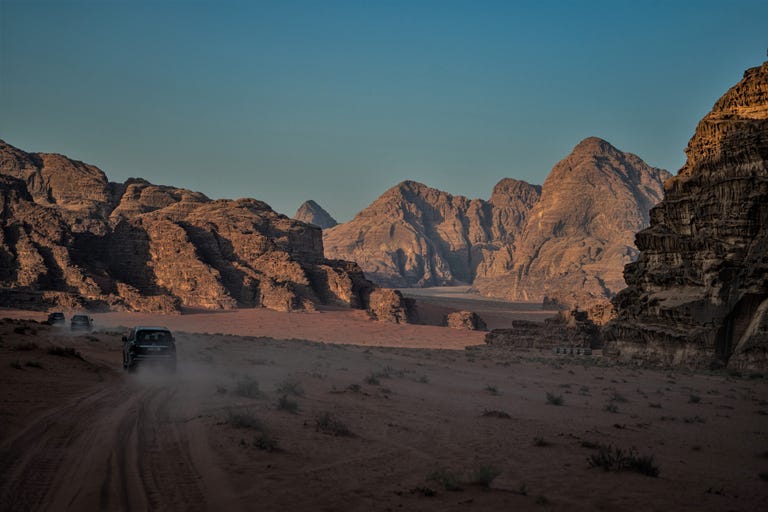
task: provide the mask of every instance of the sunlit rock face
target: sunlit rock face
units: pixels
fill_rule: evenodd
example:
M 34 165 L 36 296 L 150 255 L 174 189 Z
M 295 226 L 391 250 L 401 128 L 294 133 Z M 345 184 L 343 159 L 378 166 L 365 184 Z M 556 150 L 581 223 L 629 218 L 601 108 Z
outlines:
M 585 307 L 611 296 L 624 286 L 621 269 L 638 255 L 633 243 L 634 233 L 648 225 L 648 210 L 661 199 L 664 179 L 670 176 L 666 171 L 648 166 L 637 156 L 620 151 L 599 138 L 588 138 L 581 142 L 568 157 L 556 165 L 542 187 L 511 179 L 503 179 L 495 186 L 489 201 L 456 196 L 410 181 L 401 183 L 386 192 L 349 222 L 323 232 L 326 255 L 356 261 L 371 280 L 390 286 L 430 286 L 470 283 L 483 294 L 517 300 L 553 303 Z
M 110 183 L 100 169 L 59 155 L 26 153 L 0 141 L 0 282 L 5 297 L 37 296 L 54 304 L 131 310 L 173 312 L 183 307 L 217 309 L 260 306 L 285 311 L 314 309 L 320 303 L 366 308 L 374 286 L 354 263 L 324 258 L 321 228 L 275 213 L 267 204 L 254 199 L 212 200 L 197 192 L 130 179 L 124 183 Z M 377 307 L 385 310 L 387 297 L 377 297 Z M 401 300 L 394 296 L 392 308 L 402 307 Z
M 637 260 L 624 269 L 627 288 L 614 299 L 619 319 L 610 326 L 608 351 L 617 356 L 667 364 L 694 366 L 725 365 L 735 368 L 768 368 L 768 143 L 768 63 L 745 71 L 744 78 L 716 102 L 711 112 L 701 120 L 686 149 L 687 161 L 676 177 L 666 182 L 664 201 L 652 209 L 649 228 L 637 234 L 636 243 L 641 252 Z

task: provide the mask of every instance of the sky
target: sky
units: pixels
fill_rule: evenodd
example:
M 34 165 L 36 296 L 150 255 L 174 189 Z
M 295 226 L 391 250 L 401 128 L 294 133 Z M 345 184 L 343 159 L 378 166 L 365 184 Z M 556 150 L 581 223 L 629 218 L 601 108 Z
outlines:
M 190 188 L 214 198 L 256 197 L 289 216 L 307 199 L 314 199 L 340 221 L 347 221 L 392 185 L 409 178 L 457 195 L 488 199 L 494 184 L 506 176 L 541 185 L 553 166 L 584 138 L 596 135 L 652 164 L 676 172 L 685 161 L 684 149 L 697 124 L 722 94 L 740 79 L 745 69 L 765 62 L 768 45 L 768 1 L 641 1 L 454 1 L 450 0 L 364 1 L 31 0 L 0 0 L 0 139 L 28 152 L 55 152 L 99 166 L 113 182 L 140 176 L 154 183 Z

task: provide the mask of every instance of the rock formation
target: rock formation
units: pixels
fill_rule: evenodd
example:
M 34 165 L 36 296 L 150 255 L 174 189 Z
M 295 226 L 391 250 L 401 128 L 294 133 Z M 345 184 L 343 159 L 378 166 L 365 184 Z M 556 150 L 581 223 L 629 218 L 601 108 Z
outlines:
M 328 256 L 356 261 L 373 281 L 386 286 L 434 286 L 472 282 L 478 265 L 490 265 L 491 256 L 513 242 L 531 207 L 538 197 L 539 187 L 507 178 L 497 185 L 492 202 L 452 195 L 413 181 L 405 181 L 387 191 L 352 220 L 324 232 L 324 244 Z
M 317 226 L 324 230 L 336 226 L 338 223 L 329 213 L 313 200 L 308 200 L 300 206 L 293 218 L 300 221 Z
M 470 283 L 483 294 L 515 300 L 540 302 L 546 299 L 555 304 L 587 307 L 614 294 L 623 287 L 622 268 L 638 255 L 633 243 L 634 233 L 648 225 L 648 209 L 662 198 L 663 180 L 670 176 L 666 171 L 650 167 L 635 155 L 622 152 L 599 138 L 588 138 L 581 142 L 569 156 L 556 165 L 542 187 L 511 179 L 503 179 L 495 186 L 489 201 L 454 196 L 418 183 L 406 181 L 387 191 L 352 220 L 324 232 L 324 245 L 329 256 L 356 261 L 372 281 L 394 287 L 427 286 Z
M 26 301 L 36 299 L 52 304 L 134 310 L 173 312 L 181 307 L 219 309 L 260 306 L 283 311 L 313 309 L 317 303 L 367 308 L 372 296 L 375 300 L 373 315 L 397 317 L 397 321 L 407 321 L 407 307 L 402 298 L 377 290 L 354 262 L 325 259 L 320 228 L 275 213 L 267 204 L 253 199 L 211 200 L 198 192 L 157 185 L 135 178 L 121 184 L 110 183 L 100 169 L 56 155 L 26 153 L 0 141 L 0 283 L 4 296 Z
M 581 141 L 567 157 L 555 165 L 542 187 L 541 197 L 528 216 L 523 230 L 505 263 L 476 276 L 475 287 L 483 293 L 513 300 L 536 301 L 548 300 L 563 304 L 587 307 L 600 300 L 612 296 L 624 287 L 622 272 L 624 265 L 636 259 L 637 251 L 633 244 L 634 234 L 648 224 L 648 210 L 662 198 L 664 180 L 670 176 L 666 171 L 650 167 L 637 156 L 620 151 L 604 140 L 593 137 Z
M 470 311 L 456 311 L 446 315 L 445 321 L 445 325 L 450 328 L 470 330 L 486 330 L 487 326 L 483 320 L 474 312 Z
M 601 342 L 601 335 L 599 327 L 589 319 L 585 311 L 574 311 L 561 312 L 557 315 L 542 322 L 536 322 L 524 320 L 516 320 L 512 322 L 512 328 L 495 329 L 485 335 L 485 344 L 510 348 L 535 349 L 578 348 L 597 348 Z
M 665 183 L 665 200 L 652 209 L 649 228 L 637 234 L 636 243 L 641 252 L 636 262 L 627 265 L 624 274 L 628 287 L 614 299 L 619 318 L 609 326 L 607 352 L 625 358 L 633 358 L 665 364 L 696 366 L 727 366 L 735 368 L 768 368 L 768 174 L 768 62 L 745 72 L 743 79 L 716 102 L 711 112 L 701 120 L 686 149 L 687 161 L 676 177 Z

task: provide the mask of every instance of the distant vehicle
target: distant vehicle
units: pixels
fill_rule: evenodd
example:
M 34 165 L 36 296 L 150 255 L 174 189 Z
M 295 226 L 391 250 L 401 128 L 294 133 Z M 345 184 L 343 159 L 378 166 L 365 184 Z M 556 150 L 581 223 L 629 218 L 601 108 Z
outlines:
M 134 370 L 140 362 L 143 365 L 147 363 L 160 365 L 175 373 L 177 360 L 175 339 L 170 330 L 165 327 L 159 327 L 137 326 L 129 332 L 128 336 L 123 336 L 123 368 L 129 371 Z
M 66 320 L 63 312 L 53 312 L 48 315 L 47 323 L 51 325 L 66 324 Z
M 72 331 L 79 330 L 92 331 L 92 319 L 88 315 L 84 314 L 77 314 L 72 316 L 70 323 L 70 327 Z

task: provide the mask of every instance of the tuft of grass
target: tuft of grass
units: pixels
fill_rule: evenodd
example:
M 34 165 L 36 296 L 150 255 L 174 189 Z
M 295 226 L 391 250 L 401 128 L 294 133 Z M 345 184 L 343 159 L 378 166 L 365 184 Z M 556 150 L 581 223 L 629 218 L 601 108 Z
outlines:
M 374 372 L 375 373 L 372 373 L 364 379 L 364 382 L 370 385 L 380 385 L 380 380 L 379 382 L 378 374 Z
M 236 383 L 234 391 L 235 395 L 251 398 L 259 398 L 261 394 L 258 381 L 248 376 L 243 376 Z
M 274 437 L 267 431 L 262 431 L 259 435 L 254 438 L 253 442 L 253 446 L 261 450 L 269 452 L 276 452 L 281 451 L 280 446 L 279 448 L 278 440 Z
M 421 375 L 416 381 L 416 382 L 424 384 L 429 384 L 430 382 L 430 380 L 428 376 L 426 375 Z
M 533 444 L 533 446 L 540 447 L 544 447 L 551 446 L 551 443 L 550 443 L 543 438 L 536 436 L 538 437 L 534 437 Z
M 637 451 L 634 447 L 627 451 L 609 445 L 600 447 L 597 452 L 591 455 L 587 458 L 590 467 L 599 467 L 607 471 L 613 470 L 618 471 L 630 471 L 635 472 L 652 477 L 658 477 L 659 473 L 659 469 L 654 462 L 654 456 L 639 455 Z
M 37 361 L 27 361 L 25 364 L 26 367 L 36 368 L 38 369 L 42 369 L 43 367 L 41 363 Z
M 564 405 L 564 400 L 562 396 L 563 395 L 557 395 L 547 392 L 546 395 L 546 403 L 549 405 L 561 406 Z
M 654 408 L 661 409 L 662 407 L 660 403 L 650 403 L 647 405 L 651 408 Z
M 219 394 L 227 394 L 228 392 L 228 390 L 226 386 L 221 385 L 217 385 L 217 387 L 216 392 Z
M 361 390 L 361 388 L 359 384 L 353 383 L 348 386 L 347 389 L 348 390 L 354 393 L 359 393 Z
M 629 401 L 624 396 L 617 392 L 614 392 L 610 398 L 609 400 L 615 402 L 623 403 L 627 403 Z
M 500 475 L 502 471 L 492 466 L 484 465 L 476 468 L 470 472 L 468 483 L 485 487 L 489 487 L 493 480 Z
M 511 416 L 507 413 L 502 411 L 496 410 L 491 410 L 485 409 L 481 416 L 484 417 L 490 417 L 502 419 L 511 419 Z
M 690 394 L 689 398 L 688 403 L 699 403 L 701 402 L 701 398 L 699 395 L 691 394 Z
M 321 431 L 335 436 L 344 437 L 354 437 L 353 433 L 348 426 L 333 416 L 328 412 L 323 412 L 316 418 L 315 425 L 315 429 L 318 433 Z
M 289 399 L 286 394 L 284 395 L 278 400 L 277 407 L 280 410 L 284 410 L 293 414 L 296 414 L 298 411 L 298 402 L 294 400 Z
M 10 362 L 10 367 L 16 369 L 21 370 L 22 368 L 21 362 L 17 360 L 15 360 Z
M 304 396 L 304 391 L 301 383 L 293 379 L 287 379 L 277 385 L 276 390 L 279 394 L 286 395 L 293 395 L 299 397 Z
M 697 423 L 703 423 L 701 424 L 707 423 L 705 419 L 697 415 L 696 415 L 692 417 L 684 417 L 683 419 L 684 423 L 690 424 Z
M 68 347 L 52 346 L 47 351 L 48 354 L 63 357 L 75 358 L 83 360 L 82 355 L 72 347 Z
M 431 473 L 427 478 L 428 481 L 431 481 L 443 487 L 447 491 L 461 491 L 460 480 L 459 476 L 455 473 L 445 468 L 441 468 Z
M 608 403 L 604 408 L 605 411 L 612 413 L 618 413 L 618 406 L 612 403 Z
M 500 394 L 497 387 L 494 385 L 490 385 L 490 384 L 485 386 L 484 390 L 490 394 L 495 396 Z
M 246 428 L 264 431 L 265 429 L 264 423 L 250 411 L 237 411 L 229 410 L 227 414 L 227 423 L 236 428 Z

